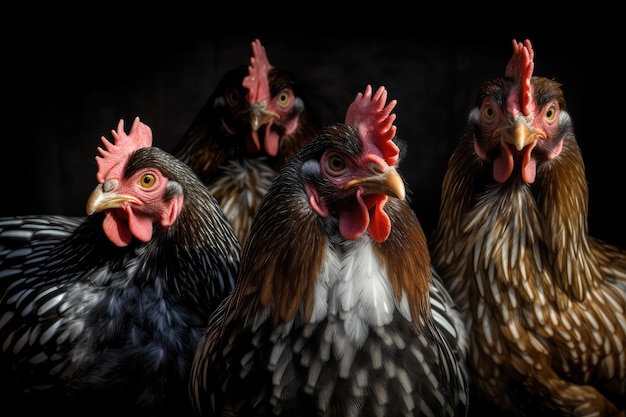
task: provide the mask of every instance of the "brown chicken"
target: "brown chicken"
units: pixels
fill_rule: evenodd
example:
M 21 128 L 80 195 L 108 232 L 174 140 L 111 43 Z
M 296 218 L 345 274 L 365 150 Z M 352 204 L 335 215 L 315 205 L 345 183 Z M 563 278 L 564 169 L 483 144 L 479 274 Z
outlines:
M 518 42 L 513 40 L 514 53 L 506 68 L 505 76 L 485 82 L 481 87 L 475 107 L 469 114 L 466 129 L 450 159 L 443 183 L 439 221 L 430 240 L 433 262 L 462 311 L 470 337 L 470 362 L 474 394 L 477 401 L 492 404 L 507 415 L 624 416 L 626 400 L 626 251 L 588 235 L 588 191 L 583 160 L 560 84 L 554 80 L 533 75 L 534 53 L 530 41 Z
M 219 202 L 243 245 L 252 219 L 260 201 L 280 169 L 294 152 L 318 133 L 319 126 L 302 94 L 299 83 L 293 73 L 285 69 L 272 66 L 269 62 L 263 45 L 257 38 L 252 44 L 253 55 L 250 60 L 250 65 L 232 69 L 225 74 L 182 138 L 171 152 L 191 167 L 208 187 L 211 193 Z
M 303 146 L 285 166 L 262 201 L 242 253 L 242 262 L 236 287 L 214 314 L 193 361 L 190 391 L 194 410 L 198 416 L 369 416 L 464 416 L 468 405 L 469 383 L 464 361 L 467 346 L 465 333 L 458 311 L 431 265 L 424 232 L 407 201 L 404 181 L 396 167 L 400 160 L 393 109 L 397 101 L 386 102 L 388 92 L 381 86 L 374 95 L 369 85 L 350 105 L 345 122 L 325 127 L 317 138 Z

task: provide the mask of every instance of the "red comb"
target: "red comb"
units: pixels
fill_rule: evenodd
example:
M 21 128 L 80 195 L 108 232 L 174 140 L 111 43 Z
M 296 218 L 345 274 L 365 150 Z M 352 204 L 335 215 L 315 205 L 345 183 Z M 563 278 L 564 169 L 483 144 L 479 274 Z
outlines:
M 139 117 L 136 117 L 128 135 L 124 131 L 124 122 L 122 118 L 118 124 L 117 131 L 113 130 L 111 132 L 114 139 L 114 145 L 103 136 L 101 138 L 105 148 L 97 147 L 101 156 L 96 156 L 96 160 L 98 167 L 98 171 L 96 175 L 98 183 L 103 183 L 107 177 L 112 174 L 121 177 L 128 156 L 138 149 L 144 148 L 152 146 L 152 132 L 150 127 L 140 122 Z M 119 172 L 110 172 L 113 170 L 119 170 Z
M 520 96 L 522 113 L 526 115 L 530 114 L 530 104 L 532 95 L 530 82 L 534 68 L 534 52 L 530 41 L 518 42 L 514 39 L 513 42 L 513 48 L 514 52 L 506 67 L 505 76 L 510 77 L 517 81 L 521 88 Z
M 267 76 L 268 72 L 273 68 L 269 62 L 264 48 L 259 39 L 255 39 L 252 43 L 253 56 L 250 59 L 250 64 L 248 68 L 249 75 L 245 77 L 242 84 L 248 89 L 248 92 L 246 98 L 249 103 L 261 102 L 270 98 L 269 82 Z
M 374 144 L 380 149 L 386 162 L 391 166 L 397 164 L 399 155 L 399 149 L 392 141 L 396 133 L 396 127 L 393 123 L 397 116 L 391 112 L 397 103 L 397 100 L 392 100 L 385 106 L 387 98 L 387 92 L 384 86 L 380 86 L 372 98 L 372 86 L 368 85 L 364 93 L 358 93 L 355 99 L 350 105 L 347 111 L 345 123 L 352 126 L 357 130 L 362 141 L 367 150 L 369 144 Z

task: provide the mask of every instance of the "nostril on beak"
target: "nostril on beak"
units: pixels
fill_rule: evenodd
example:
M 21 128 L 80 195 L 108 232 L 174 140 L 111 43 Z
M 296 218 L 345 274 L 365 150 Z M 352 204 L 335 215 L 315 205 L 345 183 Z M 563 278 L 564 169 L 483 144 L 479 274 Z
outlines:
M 114 190 L 117 186 L 117 181 L 113 180 L 108 180 L 103 183 L 102 188 L 103 192 L 109 192 Z
M 385 172 L 387 170 L 379 164 L 372 162 L 370 165 L 370 170 L 375 173 L 377 174 L 381 174 Z

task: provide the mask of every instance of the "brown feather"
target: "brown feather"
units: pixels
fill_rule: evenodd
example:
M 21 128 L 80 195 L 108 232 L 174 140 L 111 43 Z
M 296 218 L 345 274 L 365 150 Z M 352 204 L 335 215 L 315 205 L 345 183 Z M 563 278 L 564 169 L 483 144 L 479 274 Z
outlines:
M 237 293 L 235 297 L 237 309 L 242 312 L 242 316 L 247 316 L 271 304 L 274 322 L 285 322 L 291 320 L 299 310 L 305 320 L 309 319 L 313 308 L 314 300 L 315 279 L 322 265 L 326 239 L 317 222 L 306 218 L 292 215 L 301 212 L 310 211 L 310 207 L 295 207 L 287 208 L 283 206 L 282 210 L 271 211 L 272 216 L 262 216 L 253 220 L 260 231 L 250 236 L 250 242 L 243 248 L 241 269 L 247 273 L 242 274 L 242 284 L 236 288 L 246 289 L 246 293 Z M 296 236 L 276 236 L 276 230 L 287 230 Z M 275 208 L 281 206 L 280 201 L 268 202 L 263 204 L 273 204 Z M 281 227 L 280 223 L 289 223 L 288 227 Z M 293 245 L 292 241 L 299 241 L 302 245 Z
M 428 288 L 432 279 L 430 268 L 431 261 L 424 232 L 415 214 L 405 200 L 389 199 L 386 204 L 386 209 L 391 219 L 395 232 L 391 234 L 387 240 L 375 246 L 380 263 L 389 269 L 390 281 L 396 298 L 400 300 L 403 293 L 407 295 L 413 320 L 418 324 L 420 315 L 430 315 L 430 309 Z M 407 252 L 405 248 L 413 248 Z M 397 259 L 399 255 L 403 255 L 401 259 Z
M 518 163 L 504 183 L 493 181 L 492 162 L 501 148 L 500 129 L 482 123 L 483 113 L 471 113 L 466 131 L 450 158 L 442 186 L 440 217 L 430 242 L 433 263 L 462 311 L 470 334 L 470 365 L 477 397 L 512 415 L 533 415 L 539 413 L 566 415 L 615 415 L 626 411 L 626 251 L 588 236 L 588 191 L 582 154 L 575 139 L 560 85 L 552 80 L 533 76 L 531 83 L 533 101 L 528 104 L 530 123 L 540 123 L 550 115 L 548 107 L 557 102 L 563 116 L 553 124 L 535 125 L 546 134 L 539 137 L 532 154 L 536 162 L 536 180 L 531 184 L 525 183 Z M 476 108 L 485 100 L 509 106 L 508 93 L 515 90 L 514 81 L 505 77 L 486 82 L 481 89 Z M 511 151 L 514 159 L 523 154 Z
M 250 66 L 252 73 L 248 72 L 248 65 L 234 68 L 225 73 L 182 137 L 171 152 L 190 166 L 207 186 L 223 209 L 243 247 L 255 212 L 272 179 L 299 148 L 319 133 L 319 125 L 302 92 L 300 82 L 293 73 L 283 68 L 276 68 L 269 64 L 265 50 L 258 39 L 252 43 L 254 65 Z M 276 155 L 269 154 L 266 146 L 271 140 L 269 136 L 278 140 Z M 254 150 L 249 148 L 254 136 L 257 142 Z M 283 100 L 291 104 L 286 108 Z M 250 94 L 250 101 L 245 98 Z
M 465 361 L 468 341 L 457 309 L 430 263 L 426 239 L 417 218 L 405 199 L 405 183 L 398 170 L 386 132 L 396 133 L 384 120 L 394 121 L 384 106 L 385 95 L 375 95 L 371 101 L 369 87 L 364 95 L 357 94 L 360 129 L 342 122 L 325 128 L 316 138 L 302 147 L 282 169 L 258 207 L 242 255 L 241 265 L 235 289 L 212 317 L 195 356 L 189 385 L 192 405 L 198 415 L 231 415 L 336 415 L 369 416 L 392 415 L 464 415 L 468 407 L 469 382 Z M 382 144 L 388 152 L 379 152 Z M 359 132 L 370 133 L 365 139 Z

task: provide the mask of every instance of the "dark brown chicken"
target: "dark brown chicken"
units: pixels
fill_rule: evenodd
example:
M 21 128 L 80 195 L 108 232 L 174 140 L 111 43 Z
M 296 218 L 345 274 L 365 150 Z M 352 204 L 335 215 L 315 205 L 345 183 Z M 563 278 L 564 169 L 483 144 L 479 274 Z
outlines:
M 261 202 L 242 255 L 242 264 L 235 290 L 212 316 L 206 335 L 200 343 L 193 364 L 189 390 L 197 416 L 223 415 L 234 416 L 268 415 L 297 416 L 463 416 L 466 411 L 469 387 L 464 361 L 466 340 L 459 314 L 432 267 L 423 230 L 405 198 L 405 183 L 398 170 L 399 150 L 396 144 L 393 108 L 396 100 L 386 104 L 387 92 L 382 86 L 373 96 L 369 85 L 364 94 L 359 93 L 347 112 L 346 123 L 327 126 L 316 139 L 303 146 L 285 166 Z
M 554 80 L 533 75 L 534 53 L 530 41 L 518 42 L 513 40 L 513 53 L 503 77 L 487 81 L 481 87 L 475 108 L 470 112 L 466 129 L 450 159 L 443 183 L 439 221 L 430 242 L 434 264 L 463 313 L 470 336 L 470 362 L 475 399 L 494 405 L 506 415 L 623 416 L 626 404 L 626 251 L 588 235 L 588 191 L 583 160 L 560 84 Z
M 99 148 L 97 184 L 87 203 L 87 217 L 40 215 L 0 218 L 0 396 L 3 416 L 45 414 L 71 416 L 184 416 L 190 413 L 186 386 L 195 346 L 204 332 L 209 315 L 225 295 L 232 291 L 239 264 L 240 248 L 232 229 L 216 201 L 189 167 L 161 149 L 152 146 L 152 130 L 136 119 L 127 135 L 121 120 L 112 143 L 103 138 L 104 148 Z
M 192 168 L 207 185 L 210 191 L 218 200 L 242 244 L 247 236 L 251 221 L 261 199 L 280 169 L 295 151 L 319 132 L 318 124 L 303 96 L 299 82 L 291 71 L 270 65 L 262 43 L 258 39 L 252 42 L 253 55 L 249 65 L 233 69 L 225 74 L 182 138 L 171 152 Z

